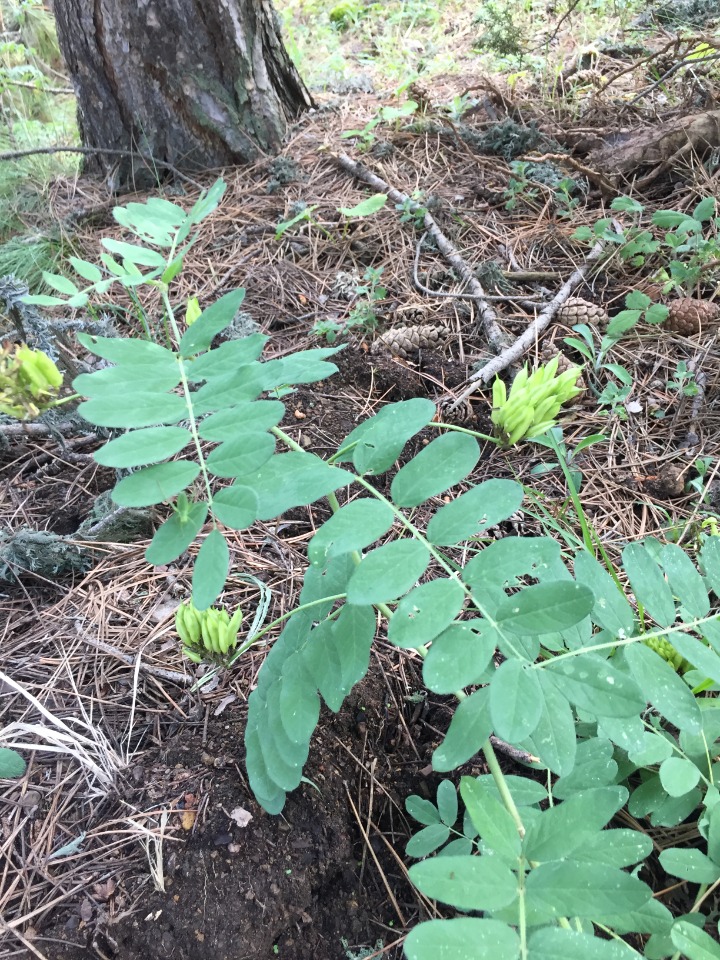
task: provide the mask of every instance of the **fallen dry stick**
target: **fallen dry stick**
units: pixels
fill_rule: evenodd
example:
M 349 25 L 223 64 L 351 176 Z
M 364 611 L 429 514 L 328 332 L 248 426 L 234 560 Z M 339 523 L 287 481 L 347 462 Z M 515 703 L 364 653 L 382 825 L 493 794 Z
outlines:
M 434 240 L 442 254 L 465 282 L 478 311 L 480 323 L 492 352 L 499 353 L 503 348 L 507 340 L 497 322 L 497 315 L 487 300 L 484 289 L 451 241 L 444 235 L 429 212 L 424 213 L 424 224 L 428 233 Z M 422 205 L 417 203 L 405 194 L 390 185 L 345 154 L 341 153 L 334 156 L 342 168 L 380 192 L 384 193 L 397 204 L 407 204 L 410 210 L 422 209 Z
M 448 409 L 453 410 L 458 407 L 480 386 L 487 385 L 494 376 L 524 355 L 537 341 L 539 336 L 548 326 L 559 309 L 583 279 L 593 262 L 600 257 L 605 247 L 604 241 L 598 241 L 591 250 L 583 264 L 575 270 L 556 295 L 528 327 L 523 334 L 497 356 L 470 377 L 468 381 L 469 385 L 459 396 L 454 397 Z

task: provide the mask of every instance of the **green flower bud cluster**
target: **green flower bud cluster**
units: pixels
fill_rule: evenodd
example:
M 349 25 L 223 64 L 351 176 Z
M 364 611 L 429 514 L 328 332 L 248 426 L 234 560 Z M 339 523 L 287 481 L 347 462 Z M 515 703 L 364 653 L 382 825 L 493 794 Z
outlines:
M 506 446 L 511 446 L 528 437 L 540 436 L 553 426 L 561 406 L 582 392 L 576 384 L 582 372 L 581 367 L 572 367 L 558 376 L 557 372 L 559 355 L 530 375 L 527 365 L 518 373 L 513 382 L 508 396 L 504 382 L 498 378 L 493 384 L 493 410 L 491 418 L 498 434 Z
M 26 419 L 36 417 L 44 410 L 54 405 L 57 397 L 58 390 L 63 381 L 62 375 L 50 357 L 40 350 L 34 350 L 24 344 L 17 345 L 5 342 L 0 350 L 0 412 L 19 419 Z
M 642 642 L 660 656 L 673 667 L 676 672 L 683 673 L 692 668 L 692 666 L 676 649 L 669 640 L 663 637 L 652 637 Z
M 183 654 L 196 664 L 206 660 L 224 660 L 229 652 L 236 647 L 239 629 L 242 621 L 242 611 L 239 607 L 231 619 L 226 610 L 212 607 L 200 612 L 191 603 L 179 605 L 176 613 L 175 622 L 176 630 L 183 645 Z

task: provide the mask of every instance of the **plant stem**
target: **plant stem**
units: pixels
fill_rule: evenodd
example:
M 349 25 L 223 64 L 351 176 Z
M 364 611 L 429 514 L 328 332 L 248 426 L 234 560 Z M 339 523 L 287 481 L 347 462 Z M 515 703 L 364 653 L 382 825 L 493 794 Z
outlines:
M 502 800 L 506 808 L 513 818 L 519 833 L 522 838 L 525 834 L 525 828 L 523 822 L 513 798 L 504 775 L 501 769 L 495 752 L 489 739 L 488 739 L 482 748 L 488 767 L 498 788 Z
M 209 507 L 212 511 L 213 498 L 211 485 L 201 445 L 187 376 L 183 359 L 179 357 L 179 368 L 182 386 L 188 412 L 191 433 L 204 483 Z M 163 285 L 161 289 L 164 306 L 177 344 L 181 342 L 181 336 L 168 295 L 167 285 Z M 213 516 L 213 526 L 217 529 L 217 522 Z

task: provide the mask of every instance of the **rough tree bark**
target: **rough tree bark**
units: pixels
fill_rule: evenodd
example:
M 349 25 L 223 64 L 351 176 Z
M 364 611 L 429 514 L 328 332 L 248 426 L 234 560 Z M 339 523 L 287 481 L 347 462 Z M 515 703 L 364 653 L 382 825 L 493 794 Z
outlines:
M 249 161 L 279 148 L 288 122 L 313 103 L 283 45 L 279 22 L 269 0 L 54 0 L 59 41 L 77 96 L 81 135 L 85 147 L 135 151 L 182 169 L 204 169 Z M 118 186 L 148 179 L 149 161 L 98 154 L 89 167 L 106 175 Z

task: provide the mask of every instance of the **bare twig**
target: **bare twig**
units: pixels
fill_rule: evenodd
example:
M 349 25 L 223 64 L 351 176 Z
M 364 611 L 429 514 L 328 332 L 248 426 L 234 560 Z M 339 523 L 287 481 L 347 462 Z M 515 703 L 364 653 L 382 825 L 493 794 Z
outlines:
M 77 421 L 70 419 L 51 424 L 47 424 L 39 421 L 29 422 L 13 422 L 0 425 L 0 433 L 5 437 L 19 437 L 24 436 L 33 437 L 53 435 L 62 435 L 71 434 L 79 429 L 79 425 Z
M 619 71 L 607 80 L 602 86 L 598 88 L 598 93 L 602 93 L 620 78 L 637 69 L 652 60 L 660 57 L 673 47 L 678 45 L 680 39 L 674 36 L 666 45 L 634 62 Z
M 659 78 L 647 87 L 642 90 L 631 100 L 626 104 L 627 108 L 633 105 L 645 97 L 681 69 L 690 65 L 701 66 L 712 61 L 720 59 L 720 53 L 705 56 L 701 59 L 697 59 L 696 55 L 691 53 L 684 59 L 678 61 L 674 64 Z
M 458 396 L 454 397 L 449 409 L 456 409 L 474 392 L 478 385 L 484 386 L 498 373 L 517 360 L 536 342 L 541 332 L 547 328 L 558 310 L 584 278 L 592 263 L 598 259 L 604 251 L 605 245 L 604 241 L 598 241 L 587 256 L 585 263 L 576 269 L 557 294 L 529 326 L 524 333 L 499 355 L 492 359 L 483 367 L 469 378 L 469 386 Z
M 14 86 L 34 90 L 38 92 L 56 95 L 73 95 L 75 91 L 71 88 L 55 88 L 39 86 L 37 84 L 30 82 L 11 80 L 4 78 L 4 83 L 9 86 Z
M 138 657 L 123 652 L 109 643 L 92 638 L 78 628 L 78 637 L 85 643 L 103 652 L 108 653 L 125 663 L 153 676 L 183 685 L 187 685 L 193 682 L 193 678 L 185 674 L 148 665 L 140 661 Z
M 201 184 L 179 171 L 174 165 L 137 151 L 112 149 L 101 147 L 96 148 L 65 146 L 60 146 L 37 148 L 0 153 L 0 161 L 13 160 L 32 155 L 48 155 L 56 153 L 76 153 L 86 155 L 93 155 L 102 154 L 110 156 L 127 157 L 133 157 L 143 160 L 149 166 L 157 166 L 167 169 L 179 178 L 199 189 L 203 189 Z
M 547 39 L 543 40 L 542 44 L 535 48 L 530 52 L 535 52 L 543 47 L 547 49 L 554 40 L 558 34 L 562 25 L 565 21 L 572 13 L 581 1 L 582 0 L 571 0 L 568 8 L 558 21 L 553 31 Z
M 488 302 L 484 289 L 458 251 L 455 247 L 440 230 L 432 215 L 426 211 L 424 215 L 424 223 L 428 234 L 432 237 L 442 254 L 454 268 L 471 292 L 479 315 L 482 328 L 493 352 L 498 353 L 503 347 L 506 341 L 502 331 L 498 324 L 495 312 Z M 422 205 L 415 202 L 408 196 L 390 185 L 345 154 L 341 153 L 335 156 L 339 164 L 350 173 L 367 184 L 384 193 L 397 204 L 407 204 L 410 210 L 422 210 Z
M 416 251 L 414 260 L 413 277 L 414 284 L 419 291 L 430 297 L 465 300 L 476 300 L 475 296 L 461 291 L 454 293 L 449 293 L 438 291 L 433 291 L 422 283 L 419 278 L 419 260 L 422 242 L 427 233 L 416 243 Z M 513 302 L 526 306 L 535 307 L 539 306 L 538 300 L 527 298 L 517 295 L 491 295 L 486 293 L 485 300 L 496 302 Z

